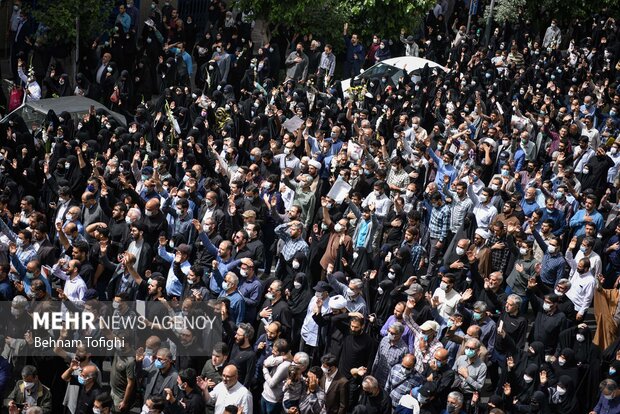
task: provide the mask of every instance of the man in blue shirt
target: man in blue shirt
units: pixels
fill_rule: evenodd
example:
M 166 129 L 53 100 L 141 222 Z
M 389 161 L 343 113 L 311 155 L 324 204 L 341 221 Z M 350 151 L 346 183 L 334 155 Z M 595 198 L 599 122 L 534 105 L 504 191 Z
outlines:
M 209 281 L 209 288 L 212 293 L 217 296 L 221 291 L 222 275 L 226 275 L 230 270 L 236 268 L 241 262 L 241 260 L 232 260 L 232 244 L 229 240 L 225 240 L 220 243 L 219 248 L 214 246 L 208 236 L 204 231 L 201 222 L 195 219 L 192 222 L 204 247 L 208 253 L 215 257 L 217 264 L 218 272 L 213 272 L 213 276 Z M 219 273 L 219 280 L 215 277 L 217 273 Z
M 189 272 L 191 265 L 188 261 L 190 255 L 191 249 L 187 244 L 180 244 L 176 249 L 175 256 L 166 251 L 167 240 L 162 236 L 160 239 L 160 244 L 158 250 L 159 257 L 172 264 L 169 270 L 166 282 L 166 292 L 168 296 L 181 297 L 186 278 Z
M 586 196 L 584 204 L 585 208 L 577 211 L 570 221 L 570 227 L 575 230 L 574 236 L 580 236 L 585 234 L 585 224 L 589 222 L 596 223 L 597 231 L 601 231 L 604 223 L 603 216 L 594 208 L 597 204 L 598 200 L 596 196 L 592 194 Z
M 458 173 L 452 164 L 454 158 L 453 154 L 449 152 L 445 152 L 441 159 L 430 146 L 430 139 L 428 139 L 427 152 L 431 157 L 435 164 L 437 168 L 437 172 L 435 178 L 435 183 L 437 186 L 440 193 L 443 191 L 444 181 L 444 177 L 447 176 L 451 179 L 447 182 L 448 188 L 456 178 Z
M 228 272 L 223 279 L 220 285 L 221 287 L 221 291 L 218 297 L 228 299 L 230 302 L 229 313 L 229 317 L 238 326 L 245 318 L 245 302 L 243 296 L 238 292 L 239 278 L 232 272 Z M 220 276 L 218 279 L 222 278 L 218 268 L 214 266 L 213 273 L 213 278 L 216 278 L 216 275 Z
M 19 276 L 20 282 L 23 286 L 25 295 L 29 295 L 31 292 L 31 285 L 33 281 L 38 279 L 42 281 L 45 285 L 47 293 L 51 295 L 51 285 L 48 279 L 41 274 L 41 265 L 38 259 L 32 259 L 24 266 L 23 264 L 16 254 L 16 249 L 15 245 L 11 244 L 9 246 L 9 255 L 10 261 Z
M 169 50 L 177 56 L 181 58 L 185 64 L 186 68 L 186 72 L 179 72 L 180 79 L 178 83 L 182 86 L 189 86 L 189 80 L 191 79 L 193 71 L 193 63 L 191 55 L 185 51 L 185 46 L 184 42 L 180 42 L 164 48 L 164 50 Z

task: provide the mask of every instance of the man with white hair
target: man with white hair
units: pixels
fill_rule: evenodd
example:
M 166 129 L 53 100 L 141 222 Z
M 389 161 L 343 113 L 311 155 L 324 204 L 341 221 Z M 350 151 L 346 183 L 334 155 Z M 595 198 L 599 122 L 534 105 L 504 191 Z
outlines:
M 140 209 L 134 207 L 129 209 L 126 215 L 125 220 L 128 224 L 132 224 L 135 223 L 141 219 L 141 213 Z

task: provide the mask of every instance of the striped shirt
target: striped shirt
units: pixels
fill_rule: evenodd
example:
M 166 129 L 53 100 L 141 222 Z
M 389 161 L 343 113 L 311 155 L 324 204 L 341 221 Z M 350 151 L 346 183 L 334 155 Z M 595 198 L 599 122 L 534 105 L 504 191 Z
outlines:
M 336 62 L 335 55 L 332 53 L 326 54 L 328 53 L 322 52 L 320 61 L 319 68 L 325 71 L 325 75 L 331 77 L 333 76 Z

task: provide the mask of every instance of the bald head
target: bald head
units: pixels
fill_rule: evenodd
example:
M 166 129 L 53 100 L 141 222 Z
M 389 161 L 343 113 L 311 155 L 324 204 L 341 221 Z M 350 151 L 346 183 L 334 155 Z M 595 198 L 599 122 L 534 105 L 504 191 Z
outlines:
M 466 334 L 473 338 L 479 338 L 481 333 L 481 329 L 480 326 L 476 325 L 471 325 L 467 330 Z
M 157 198 L 153 198 L 148 201 L 147 201 L 145 205 L 146 209 L 158 209 L 160 205 L 160 203 L 158 199 Z
M 402 366 L 406 369 L 413 369 L 415 365 L 415 356 L 412 354 L 407 354 L 403 357 L 402 362 Z
M 225 367 L 222 374 L 222 381 L 227 388 L 229 389 L 235 385 L 238 381 L 238 371 L 236 366 L 231 364 Z
M 449 353 L 447 352 L 449 351 L 444 348 L 440 348 L 435 352 L 434 357 L 437 359 L 443 360 L 445 359 L 447 360 Z

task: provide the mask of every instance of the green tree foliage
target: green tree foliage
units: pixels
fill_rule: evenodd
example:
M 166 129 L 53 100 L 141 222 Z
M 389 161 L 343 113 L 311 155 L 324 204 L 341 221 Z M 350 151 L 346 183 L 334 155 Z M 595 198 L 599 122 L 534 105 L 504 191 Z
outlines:
M 77 33 L 76 17 L 79 17 L 79 34 L 81 39 L 91 39 L 102 34 L 109 23 L 109 18 L 114 7 L 113 0 L 40 0 L 32 11 L 34 18 L 48 29 L 49 33 L 53 33 L 54 39 L 47 40 L 56 43 L 62 43 L 74 45 Z
M 284 1 L 278 0 L 237 0 L 237 7 L 242 10 L 252 10 L 256 18 L 260 18 L 274 24 L 281 24 L 301 34 L 310 34 L 338 44 L 337 40 L 341 39 L 344 22 L 350 22 L 350 30 L 364 36 L 368 36 L 379 30 L 383 34 L 398 34 L 401 28 L 405 28 L 408 32 L 423 19 L 425 15 L 435 2 L 435 0 L 298 0 Z

